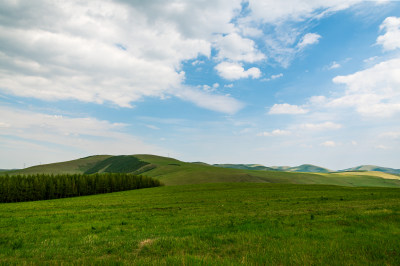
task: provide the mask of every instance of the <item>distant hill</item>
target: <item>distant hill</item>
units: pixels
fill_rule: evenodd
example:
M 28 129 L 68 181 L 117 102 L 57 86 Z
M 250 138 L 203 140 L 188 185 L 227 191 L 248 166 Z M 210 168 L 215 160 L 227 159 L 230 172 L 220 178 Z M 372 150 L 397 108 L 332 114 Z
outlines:
M 328 169 L 323 168 L 311 165 L 303 165 L 296 167 L 281 167 L 280 169 L 253 164 L 248 164 L 237 165 L 231 164 L 214 166 L 199 162 L 193 163 L 184 162 L 171 158 L 152 155 L 138 154 L 140 155 L 123 155 L 119 156 L 103 155 L 91 156 L 75 160 L 50 164 L 35 166 L 24 169 L 2 172 L 0 174 L 33 174 L 37 173 L 56 174 L 84 174 L 111 172 L 121 172 L 126 173 L 141 174 L 158 179 L 166 185 L 176 185 L 210 183 L 224 183 L 241 182 L 264 183 L 309 184 L 326 184 L 344 186 L 366 186 L 389 187 L 400 187 L 400 176 L 389 174 L 383 174 L 379 172 L 344 172 L 328 173 Z
M 346 169 L 339 171 L 342 172 L 361 171 L 376 171 L 393 174 L 400 174 L 400 169 L 395 169 L 391 168 L 383 167 L 372 165 L 362 165 L 360 166 Z
M 324 173 L 328 173 L 333 171 L 326 168 L 321 167 L 309 164 L 305 164 L 298 166 L 294 167 L 284 166 L 274 166 L 268 167 L 263 165 L 257 164 L 214 164 L 214 166 L 227 168 L 240 169 L 253 170 L 274 171 L 296 172 Z
M 272 168 L 257 164 L 214 164 L 214 166 L 218 167 L 229 168 L 238 169 L 255 170 L 273 171 L 276 169 L 272 169 Z
M 308 172 L 323 173 L 327 173 L 332 172 L 332 171 L 326 168 L 321 167 L 309 164 L 304 164 L 302 165 L 288 168 L 286 171 L 297 172 Z

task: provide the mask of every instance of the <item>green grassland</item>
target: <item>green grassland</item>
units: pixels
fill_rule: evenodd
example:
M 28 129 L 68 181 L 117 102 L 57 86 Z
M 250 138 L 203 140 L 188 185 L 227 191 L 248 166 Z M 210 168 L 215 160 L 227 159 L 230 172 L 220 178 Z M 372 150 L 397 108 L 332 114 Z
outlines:
M 345 186 L 367 186 L 390 187 L 400 187 L 400 181 L 398 176 L 389 174 L 383 175 L 367 172 L 318 173 L 290 172 L 258 170 L 239 169 L 218 167 L 201 163 L 189 163 L 170 158 L 151 155 L 117 156 L 103 155 L 98 155 L 61 163 L 42 165 L 27 168 L 10 172 L 1 172 L 0 174 L 8 173 L 11 174 L 33 174 L 37 173 L 54 174 L 65 174 L 107 172 L 120 172 L 146 175 L 158 179 L 166 185 L 177 185 L 230 182 L 275 183 L 300 184 L 325 184 Z
M 161 187 L 74 198 L 32 202 L 0 204 L 0 264 L 94 264 L 179 265 L 183 264 L 234 265 L 240 264 L 253 265 L 277 264 L 284 265 L 400 265 L 400 188 L 360 188 L 318 185 L 269 184 L 253 183 L 220 183 Z

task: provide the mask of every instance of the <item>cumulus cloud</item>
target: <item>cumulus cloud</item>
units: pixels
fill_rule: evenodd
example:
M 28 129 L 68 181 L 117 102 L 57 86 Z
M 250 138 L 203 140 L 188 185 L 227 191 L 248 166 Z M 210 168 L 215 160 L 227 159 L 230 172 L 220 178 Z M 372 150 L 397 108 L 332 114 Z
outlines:
M 331 100 L 327 104 L 328 107 L 355 107 L 360 114 L 367 116 L 388 117 L 400 112 L 400 59 L 396 58 L 379 63 L 370 68 L 356 72 L 356 73 L 344 76 L 338 76 L 333 79 L 333 82 L 337 84 L 343 84 L 346 86 L 345 95 Z
M 275 136 L 286 136 L 291 135 L 291 132 L 286 130 L 285 130 L 278 129 L 274 130 L 270 132 L 264 131 L 266 132 L 262 132 L 258 134 L 256 135 L 258 136 L 264 136 L 268 137 Z
M 217 42 L 216 47 L 219 50 L 218 54 L 218 58 L 222 60 L 227 59 L 234 61 L 239 61 L 250 62 L 250 63 L 258 61 L 265 59 L 265 55 L 259 51 L 256 47 L 255 43 L 252 39 L 243 38 L 235 32 L 220 38 Z
M 296 105 L 292 105 L 285 103 L 283 104 L 274 104 L 270 109 L 268 113 L 271 114 L 305 114 L 309 111 L 308 110 Z
M 56 2 L 40 0 L 27 2 L 13 1 L 4 1 L 0 3 L 0 15 L 2 23 L 0 27 L 0 91 L 23 97 L 29 97 L 52 101 L 70 99 L 101 104 L 108 103 L 123 107 L 132 107 L 133 103 L 145 97 L 164 97 L 175 94 L 185 83 L 185 74 L 182 67 L 184 61 L 191 60 L 197 63 L 200 55 L 210 59 L 214 56 L 211 52 L 214 48 L 218 54 L 212 59 L 249 63 L 267 59 L 266 52 L 270 50 L 274 59 L 286 66 L 297 52 L 308 45 L 318 42 L 319 35 L 315 33 L 303 34 L 304 30 L 286 30 L 284 21 L 297 21 L 309 18 L 317 18 L 334 11 L 345 9 L 360 1 L 313 1 L 305 3 L 297 1 L 285 2 L 250 0 L 247 14 L 241 16 L 242 4 L 241 0 L 189 1 L 172 0 L 167 2 L 159 1 L 129 1 L 125 0 L 105 1 L 68 1 Z M 261 75 L 260 69 L 253 67 L 245 71 L 239 63 L 228 70 L 226 65 L 220 65 L 222 76 L 232 80 L 248 77 L 257 78 Z M 263 36 L 262 23 L 268 23 L 279 28 L 276 36 Z M 261 51 L 252 38 L 267 38 L 265 51 Z M 232 98 L 223 98 L 230 102 Z
M 226 62 L 220 62 L 215 68 L 220 76 L 228 80 L 235 80 L 243 78 L 250 78 L 248 77 L 255 78 L 255 79 L 261 77 L 261 72 L 259 68 L 253 67 L 246 70 L 243 68 L 242 64 L 238 63 Z
M 303 36 L 299 43 L 297 45 L 300 49 L 304 49 L 307 46 L 318 43 L 321 36 L 319 34 L 313 33 L 307 33 L 307 34 Z
M 241 7 L 240 1 L 221 0 L 210 2 L 191 2 L 171 1 L 167 3 L 154 1 L 135 2 L 121 1 L 78 2 L 74 1 L 60 2 L 37 1 L 28 3 L 4 2 L 0 4 L 2 23 L 0 27 L 0 78 L 1 90 L 14 95 L 49 100 L 59 100 L 70 99 L 101 104 L 107 102 L 123 107 L 131 107 L 132 103 L 144 97 L 164 97 L 175 92 L 184 82 L 185 73 L 181 69 L 181 63 L 185 60 L 195 59 L 200 55 L 210 57 L 212 46 L 215 40 L 215 34 L 228 34 L 235 31 L 235 27 L 230 21 Z M 254 50 L 254 54 L 242 52 L 241 59 L 248 61 L 253 54 L 255 60 L 258 55 Z M 245 49 L 239 46 L 239 51 Z
M 377 39 L 377 44 L 379 44 L 383 46 L 384 50 L 394 50 L 398 48 L 400 48 L 400 17 L 387 17 L 380 26 L 380 29 L 385 31 L 387 32 L 383 35 L 379 36 Z

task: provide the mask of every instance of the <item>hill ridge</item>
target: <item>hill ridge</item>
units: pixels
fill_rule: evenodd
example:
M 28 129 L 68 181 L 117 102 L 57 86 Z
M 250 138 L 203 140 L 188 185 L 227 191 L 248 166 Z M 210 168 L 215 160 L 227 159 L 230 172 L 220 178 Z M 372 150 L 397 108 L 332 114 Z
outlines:
M 33 174 L 37 173 L 52 174 L 85 174 L 108 172 L 119 172 L 137 174 L 141 174 L 158 179 L 167 185 L 182 185 L 186 184 L 248 182 L 267 183 L 312 184 L 326 184 L 344 186 L 375 186 L 400 187 L 400 177 L 386 173 L 385 175 L 381 174 L 365 172 L 332 172 L 328 169 L 308 164 L 304 164 L 296 167 L 280 167 L 287 169 L 272 168 L 257 164 L 229 164 L 211 165 L 199 162 L 193 163 L 185 162 L 172 158 L 148 154 L 139 154 L 135 155 L 100 155 L 90 156 L 79 159 L 51 164 L 35 166 L 19 170 L 0 172 L 0 175 L 9 174 Z

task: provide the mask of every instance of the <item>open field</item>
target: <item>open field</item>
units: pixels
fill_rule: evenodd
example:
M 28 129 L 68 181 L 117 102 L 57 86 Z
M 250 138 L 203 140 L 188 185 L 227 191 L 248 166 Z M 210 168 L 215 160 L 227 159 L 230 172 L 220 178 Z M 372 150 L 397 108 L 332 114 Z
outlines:
M 93 263 L 116 264 L 200 264 L 229 265 L 242 263 L 247 264 L 283 264 L 388 265 L 400 265 L 400 189 L 388 188 L 358 188 L 318 185 L 234 183 L 226 184 L 210 184 L 162 187 L 74 198 L 32 202 L 0 204 L 0 264 L 15 263 L 19 264 L 30 263 L 72 264 Z

